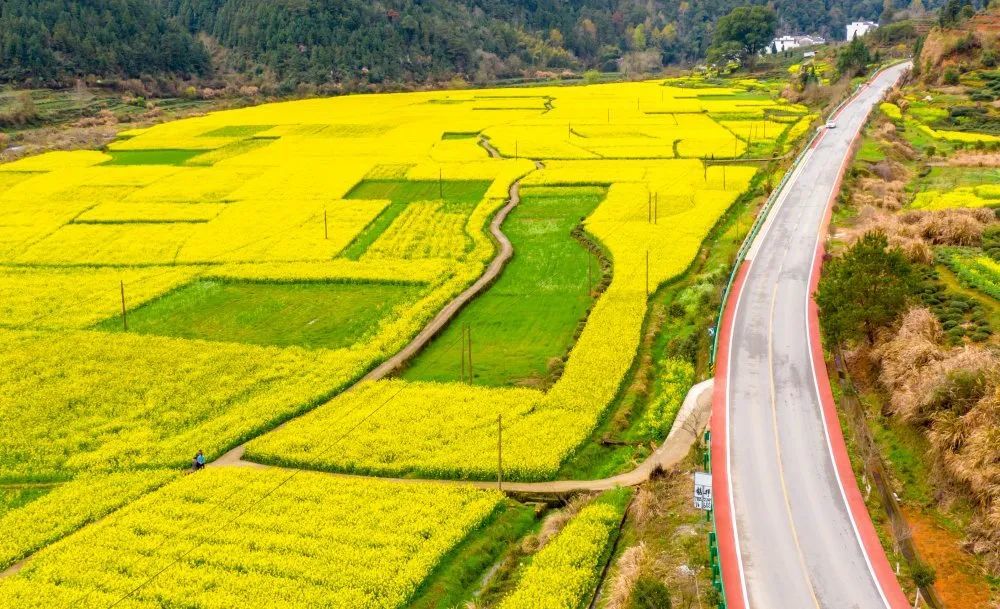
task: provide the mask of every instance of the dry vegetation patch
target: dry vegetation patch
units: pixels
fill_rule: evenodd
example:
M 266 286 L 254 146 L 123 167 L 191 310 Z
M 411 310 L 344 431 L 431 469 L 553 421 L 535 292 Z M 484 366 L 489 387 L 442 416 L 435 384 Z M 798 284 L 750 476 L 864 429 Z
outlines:
M 984 556 L 995 574 L 1000 568 L 1000 356 L 995 349 L 972 345 L 949 348 L 944 345 L 944 334 L 937 320 L 929 310 L 915 307 L 904 316 L 897 331 L 885 333 L 871 353 L 880 367 L 879 380 L 890 395 L 889 407 L 892 413 L 905 422 L 924 427 L 932 447 L 931 457 L 944 479 L 939 498 L 947 501 L 948 487 L 953 484 L 975 500 L 978 512 L 967 534 L 967 549 Z
M 931 246 L 944 245 L 967 246 L 977 246 L 981 244 L 984 231 L 995 222 L 995 213 L 990 209 L 959 208 L 939 210 L 913 210 L 897 213 L 869 205 L 860 208 L 853 226 L 842 233 L 848 244 L 852 244 L 866 234 L 873 231 L 881 232 L 886 235 L 891 246 L 900 248 L 911 262 L 930 264 L 934 258 Z

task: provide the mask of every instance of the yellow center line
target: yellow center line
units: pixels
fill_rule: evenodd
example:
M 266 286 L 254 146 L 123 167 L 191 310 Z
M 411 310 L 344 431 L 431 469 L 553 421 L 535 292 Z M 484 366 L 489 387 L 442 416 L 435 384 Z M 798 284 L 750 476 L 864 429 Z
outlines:
M 770 378 L 772 421 L 773 426 L 779 476 L 789 524 L 793 540 L 798 556 L 800 565 L 814 603 L 817 609 L 822 609 L 815 592 L 813 584 L 807 568 L 793 519 L 789 496 L 784 473 L 778 427 L 775 378 L 773 356 L 773 340 L 774 312 L 777 295 L 778 282 L 776 280 L 772 293 L 772 299 L 770 309 L 768 335 L 768 358 Z M 778 271 L 779 280 L 783 262 Z

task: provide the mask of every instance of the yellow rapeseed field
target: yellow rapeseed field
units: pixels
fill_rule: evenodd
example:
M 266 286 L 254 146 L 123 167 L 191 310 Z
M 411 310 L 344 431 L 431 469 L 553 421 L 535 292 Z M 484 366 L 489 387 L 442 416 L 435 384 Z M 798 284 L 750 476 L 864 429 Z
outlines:
M 39 552 L 16 576 L 0 580 L 0 608 L 9 609 L 68 607 L 107 608 L 160 570 L 171 565 L 169 576 L 158 578 L 129 597 L 122 606 L 138 609 L 180 605 L 203 607 L 311 607 L 392 609 L 403 606 L 442 557 L 484 521 L 503 499 L 500 492 L 431 484 L 339 479 L 320 474 L 301 473 L 278 487 L 288 476 L 287 472 L 218 468 L 183 478 Z
M 0 471 L 10 474 L 50 473 L 62 467 L 107 469 L 138 462 L 151 465 L 183 463 L 199 445 L 213 455 L 330 396 L 404 344 L 446 301 L 481 274 L 495 247 L 484 228 L 516 179 L 535 185 L 594 183 L 612 185 L 607 200 L 587 222 L 587 229 L 613 253 L 615 282 L 596 307 L 559 384 L 539 400 L 539 414 L 575 421 L 561 443 L 552 444 L 540 470 L 525 454 L 524 471 L 549 471 L 583 438 L 627 371 L 644 312 L 645 258 L 649 254 L 651 289 L 685 269 L 710 226 L 745 187 L 753 171 L 744 167 L 703 166 L 702 158 L 741 155 L 755 132 L 770 140 L 792 124 L 763 119 L 772 111 L 783 118 L 802 110 L 765 96 L 747 99 L 742 88 L 699 88 L 649 82 L 523 90 L 470 90 L 304 100 L 226 111 L 126 132 L 105 151 L 52 152 L 0 166 L 0 339 L 5 367 L 30 366 L 33 376 L 11 371 L 2 375 Z M 419 283 L 424 295 L 379 323 L 377 332 L 349 348 L 305 350 L 93 331 L 96 324 L 120 314 L 122 291 L 130 311 L 205 277 L 225 281 L 376 281 Z M 394 205 L 386 198 L 353 198 L 351 191 L 365 180 L 486 180 L 490 185 L 478 205 L 457 208 L 434 198 L 410 202 L 356 255 L 346 259 L 343 252 Z M 647 223 L 647 201 L 656 198 L 658 224 Z M 487 407 L 468 416 L 493 416 Z
M 0 567 L 43 547 L 17 575 L 0 580 L 0 607 L 106 606 L 167 565 L 171 575 L 153 579 L 120 606 L 141 608 L 166 605 L 239 606 L 264 597 L 274 607 L 400 607 L 410 599 L 442 558 L 494 513 L 501 495 L 454 486 L 347 479 L 320 474 L 248 469 L 216 468 L 167 483 L 202 448 L 209 460 L 247 442 L 247 457 L 264 462 L 355 473 L 453 478 L 494 478 L 497 417 L 503 415 L 505 474 L 523 480 L 550 478 L 591 433 L 626 378 L 640 341 L 649 293 L 686 270 L 714 225 L 752 182 L 756 167 L 726 159 L 779 152 L 809 128 L 807 109 L 772 97 L 754 80 L 716 87 L 695 78 L 573 87 L 422 92 L 293 101 L 227 111 L 123 132 L 103 151 L 51 152 L 0 166 L 0 481 L 71 480 L 56 490 L 1 517 L 0 526 L 20 529 L 0 545 Z M 612 259 L 612 280 L 592 307 L 557 381 L 547 389 L 382 380 L 343 390 L 407 344 L 450 300 L 481 277 L 498 246 L 486 229 L 517 180 L 527 188 L 598 185 L 608 193 L 582 226 Z M 134 321 L 157 306 L 178 318 L 197 315 L 204 303 L 185 291 L 204 283 L 285 288 L 331 284 L 372 290 L 404 286 L 412 296 L 387 306 L 343 347 L 268 346 L 207 334 L 193 339 L 136 330 Z M 532 606 L 552 581 L 573 595 L 590 585 L 592 568 L 625 504 L 601 502 L 587 509 L 535 561 L 504 606 Z M 255 320 L 256 309 L 216 312 L 196 320 L 198 328 Z M 576 570 L 554 576 L 565 562 Z

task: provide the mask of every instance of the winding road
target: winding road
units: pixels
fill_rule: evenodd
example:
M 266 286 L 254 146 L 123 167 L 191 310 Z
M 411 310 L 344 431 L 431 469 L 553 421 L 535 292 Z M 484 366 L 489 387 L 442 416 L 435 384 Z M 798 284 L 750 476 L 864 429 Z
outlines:
M 816 309 L 811 297 L 817 283 L 831 207 L 855 141 L 872 108 L 905 73 L 909 63 L 884 69 L 865 85 L 833 116 L 837 128 L 825 129 L 806 152 L 783 189 L 740 270 L 722 322 L 713 410 L 712 470 L 723 580 L 729 608 L 743 609 L 901 609 L 908 606 L 884 554 L 852 473 L 823 360 Z

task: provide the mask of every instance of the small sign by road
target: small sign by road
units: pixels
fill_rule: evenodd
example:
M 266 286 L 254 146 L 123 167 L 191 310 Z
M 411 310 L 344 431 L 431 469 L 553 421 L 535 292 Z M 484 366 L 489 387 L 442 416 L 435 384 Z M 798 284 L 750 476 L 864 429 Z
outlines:
M 713 510 L 712 485 L 712 474 L 703 472 L 695 472 L 694 501 L 694 508 L 709 511 Z

